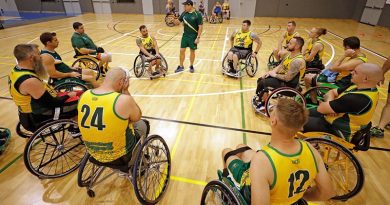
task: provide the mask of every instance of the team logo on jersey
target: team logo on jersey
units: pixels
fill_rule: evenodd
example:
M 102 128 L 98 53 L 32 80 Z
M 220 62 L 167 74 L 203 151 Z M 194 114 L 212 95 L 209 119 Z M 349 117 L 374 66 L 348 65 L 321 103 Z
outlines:
M 92 97 L 92 101 L 97 101 L 99 99 L 96 97 Z
M 292 163 L 295 164 L 299 164 L 300 162 L 300 160 L 298 159 L 294 160 L 292 160 Z

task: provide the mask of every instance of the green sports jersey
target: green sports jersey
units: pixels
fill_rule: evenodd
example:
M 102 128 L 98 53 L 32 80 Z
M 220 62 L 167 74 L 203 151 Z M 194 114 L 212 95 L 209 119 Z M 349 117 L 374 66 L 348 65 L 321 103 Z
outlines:
M 191 37 L 195 37 L 198 35 L 199 25 L 203 25 L 203 21 L 201 13 L 195 10 L 191 12 L 183 12 L 179 18 L 180 21 L 184 23 L 184 31 L 183 36 Z
M 85 48 L 95 50 L 97 49 L 97 47 L 94 43 L 92 39 L 86 34 L 80 34 L 76 32 L 74 32 L 71 38 L 72 47 L 76 50 L 77 49 Z M 92 53 L 90 54 L 95 54 L 93 53 Z M 77 54 L 77 51 L 76 52 Z
M 41 55 L 43 54 L 47 54 L 53 57 L 55 61 L 56 61 L 60 62 L 58 63 L 55 62 L 55 69 L 60 72 L 63 73 L 69 73 L 73 71 L 70 67 L 63 62 L 62 63 L 62 59 L 58 53 L 54 51 L 55 52 L 53 52 L 46 50 L 41 50 Z

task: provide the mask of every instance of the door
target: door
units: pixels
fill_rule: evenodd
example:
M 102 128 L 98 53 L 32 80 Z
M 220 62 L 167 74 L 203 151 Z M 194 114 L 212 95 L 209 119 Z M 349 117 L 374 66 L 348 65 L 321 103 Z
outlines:
M 14 0 L 0 0 L 0 16 L 8 16 L 10 17 L 15 16 L 19 17 L 19 13 L 16 5 Z
M 84 13 L 92 13 L 94 12 L 92 0 L 82 0 L 78 3 L 80 3 L 81 12 Z
M 367 0 L 362 16 L 360 22 L 372 25 L 377 25 L 378 22 L 382 12 L 382 10 L 385 4 L 386 0 Z
M 239 0 L 240 8 L 240 16 L 238 17 L 245 18 L 253 18 L 255 16 L 256 0 Z M 232 14 L 234 13 L 232 10 Z
M 110 1 L 108 0 L 93 0 L 93 6 L 95 13 L 106 14 L 111 14 L 111 10 Z
M 65 11 L 67 15 L 70 15 L 81 14 L 81 10 L 79 0 L 63 0 Z

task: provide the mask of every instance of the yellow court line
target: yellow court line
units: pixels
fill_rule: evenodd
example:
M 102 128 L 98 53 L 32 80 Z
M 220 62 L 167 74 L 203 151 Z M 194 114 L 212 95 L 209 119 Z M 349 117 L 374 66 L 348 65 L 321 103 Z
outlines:
M 14 65 L 16 64 L 5 63 L 1 63 L 0 61 L 0 64 L 5 65 Z
M 184 132 L 184 128 L 185 126 L 186 125 L 182 124 L 178 134 L 175 141 L 174 145 L 172 149 L 171 159 L 173 162 L 174 157 L 176 153 L 177 148 L 181 138 Z M 187 111 L 184 118 L 184 121 L 187 121 L 189 117 L 193 107 L 196 96 L 193 96 L 191 99 L 188 110 Z M 203 76 L 200 76 L 202 77 L 198 80 L 198 84 L 196 85 L 195 92 L 193 93 L 197 94 L 199 90 L 201 83 L 202 79 L 203 81 Z
M 187 183 L 197 185 L 205 186 L 208 183 L 204 181 L 195 180 L 182 177 L 174 176 L 169 177 L 172 179 L 170 180 L 173 180 Z
M 215 39 L 211 48 L 212 49 L 214 49 L 215 45 L 215 44 L 218 39 Z M 220 33 L 222 24 L 220 24 L 217 34 L 219 35 Z

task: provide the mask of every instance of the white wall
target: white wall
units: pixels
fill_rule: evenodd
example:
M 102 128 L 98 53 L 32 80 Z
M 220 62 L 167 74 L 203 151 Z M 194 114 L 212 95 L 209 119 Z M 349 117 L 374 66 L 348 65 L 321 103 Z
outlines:
M 153 8 L 153 0 L 142 0 L 143 10 L 143 14 L 145 14 L 150 15 L 154 13 Z
M 0 0 L 0 8 L 4 10 L 2 11 L 5 13 L 1 13 L 1 15 L 8 16 L 19 16 L 19 13 L 16 5 L 14 0 Z
M 110 0 L 93 0 L 93 5 L 95 13 L 102 14 L 111 14 L 111 9 Z

